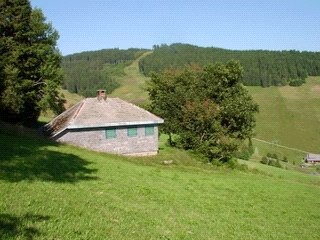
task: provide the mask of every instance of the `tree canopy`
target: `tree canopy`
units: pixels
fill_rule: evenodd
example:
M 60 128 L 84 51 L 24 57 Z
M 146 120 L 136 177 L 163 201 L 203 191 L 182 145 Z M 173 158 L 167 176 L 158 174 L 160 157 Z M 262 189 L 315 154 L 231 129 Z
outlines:
M 0 115 L 2 119 L 17 123 L 18 122 L 27 125 L 32 125 L 36 122 L 41 110 L 51 109 L 56 113 L 60 112 L 63 108 L 63 102 L 57 90 L 62 81 L 62 72 L 60 66 L 61 60 L 61 56 L 56 47 L 58 37 L 58 33 L 46 19 L 40 9 L 32 9 L 29 0 L 0 0 L 0 53 L 1 57 L 0 64 Z
M 239 144 L 245 139 L 251 138 L 255 124 L 255 119 L 254 115 L 258 110 L 258 105 L 253 100 L 245 88 L 242 83 L 243 75 L 243 69 L 239 62 L 231 61 L 225 64 L 218 63 L 204 67 L 193 65 L 180 70 L 172 69 L 159 73 L 154 73 L 151 77 L 148 87 L 150 99 L 150 110 L 164 119 L 163 132 L 169 134 L 171 144 L 178 144 L 187 149 L 192 149 L 202 154 L 210 160 L 216 159 L 225 161 L 229 159 L 234 151 L 238 148 Z M 175 139 L 171 138 L 175 135 Z
M 164 45 L 159 46 L 155 44 L 153 53 L 140 60 L 139 65 L 140 69 L 145 75 L 150 76 L 152 72 L 159 72 L 169 68 L 183 68 L 187 65 L 194 64 L 198 64 L 202 66 L 216 62 L 227 62 L 231 60 L 236 60 L 240 62 L 244 69 L 243 82 L 245 85 L 266 87 L 271 86 L 281 86 L 289 84 L 293 86 L 301 85 L 305 80 L 307 76 L 320 76 L 320 52 L 303 52 L 291 50 L 291 51 L 248 50 L 242 51 L 236 50 L 232 50 L 210 47 L 206 48 L 185 44 Z

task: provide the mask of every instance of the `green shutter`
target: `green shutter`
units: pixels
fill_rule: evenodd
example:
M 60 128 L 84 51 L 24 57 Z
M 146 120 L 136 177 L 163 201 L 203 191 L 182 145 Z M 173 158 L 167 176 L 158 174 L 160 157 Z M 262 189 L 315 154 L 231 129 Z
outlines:
M 153 136 L 154 134 L 154 126 L 146 126 L 145 129 L 145 136 Z
M 136 137 L 137 135 L 137 127 L 129 127 L 127 130 L 127 136 L 130 137 Z
M 105 132 L 106 139 L 112 139 L 117 137 L 116 130 L 117 129 L 114 128 L 110 129 L 106 129 Z

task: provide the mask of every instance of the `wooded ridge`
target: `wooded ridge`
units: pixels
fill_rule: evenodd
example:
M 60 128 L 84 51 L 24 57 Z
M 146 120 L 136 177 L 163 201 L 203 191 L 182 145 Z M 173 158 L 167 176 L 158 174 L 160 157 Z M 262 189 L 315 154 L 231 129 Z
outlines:
M 286 51 L 252 50 L 230 50 L 212 47 L 202 47 L 186 44 L 177 43 L 169 45 L 164 44 L 153 46 L 153 52 L 139 61 L 139 69 L 145 76 L 150 76 L 152 72 L 160 72 L 169 68 L 183 68 L 188 65 L 195 65 L 204 66 L 208 64 L 219 62 L 225 63 L 231 60 L 238 60 L 244 69 L 243 84 L 250 86 L 282 86 L 286 85 L 297 86 L 303 84 L 307 76 L 320 76 L 320 52 L 302 52 L 294 50 Z M 71 92 L 86 96 L 93 96 L 97 88 L 105 88 L 109 94 L 120 85 L 116 78 L 124 75 L 123 69 L 148 50 L 144 49 L 131 48 L 126 50 L 114 48 L 95 51 L 90 51 L 68 55 L 63 58 L 62 66 L 65 74 L 65 78 L 63 82 L 63 88 Z
M 140 60 L 139 65 L 140 71 L 149 77 L 151 72 L 159 72 L 168 68 L 182 68 L 188 65 L 196 64 L 202 66 L 212 63 L 219 62 L 226 62 L 232 60 L 237 60 L 244 68 L 244 84 L 251 86 L 261 86 L 265 87 L 272 86 L 281 86 L 289 84 L 292 86 L 301 85 L 305 80 L 307 76 L 320 76 L 320 52 L 302 52 L 293 50 L 287 51 L 250 50 L 230 50 L 212 47 L 200 47 L 188 44 L 176 43 L 178 44 L 167 45 L 165 44 L 153 46 L 153 53 Z

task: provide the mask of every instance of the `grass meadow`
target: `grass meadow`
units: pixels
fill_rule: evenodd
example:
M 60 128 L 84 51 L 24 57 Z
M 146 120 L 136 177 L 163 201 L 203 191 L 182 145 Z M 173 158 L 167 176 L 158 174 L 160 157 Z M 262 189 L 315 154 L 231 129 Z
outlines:
M 320 130 L 319 126 L 320 122 L 320 77 L 309 77 L 306 84 L 299 87 L 292 87 L 288 86 L 282 87 L 271 87 L 267 88 L 255 87 L 248 87 L 248 90 L 260 107 L 260 112 L 257 116 L 256 137 L 268 141 L 309 152 L 320 153 L 320 146 L 319 142 L 320 136 Z
M 132 158 L 93 152 L 70 146 L 58 144 L 39 137 L 34 133 L 21 129 L 1 128 L 0 133 L 1 150 L 0 156 L 0 239 L 315 239 L 319 239 L 320 203 L 320 180 L 318 176 L 265 166 L 253 161 L 243 163 L 249 165 L 249 172 L 215 167 L 197 160 L 187 152 L 167 147 L 165 137 L 161 138 L 160 154 L 154 157 Z M 163 165 L 163 160 L 173 160 L 173 165 Z

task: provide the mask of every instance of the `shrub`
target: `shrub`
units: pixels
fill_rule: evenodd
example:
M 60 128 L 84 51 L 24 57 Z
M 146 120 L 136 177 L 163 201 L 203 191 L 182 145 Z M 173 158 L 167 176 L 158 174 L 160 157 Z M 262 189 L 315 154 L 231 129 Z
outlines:
M 299 86 L 301 86 L 304 82 L 305 84 L 305 80 L 303 79 L 292 79 L 291 81 L 290 79 L 289 85 L 294 87 Z
M 248 143 L 244 143 L 239 147 L 238 151 L 236 151 L 233 155 L 233 157 L 245 160 L 249 160 L 254 152 L 253 144 L 252 143 L 251 139 L 249 139 Z
M 279 160 L 277 159 L 278 160 L 274 161 L 273 166 L 280 168 L 282 168 L 282 165 L 281 165 Z
M 269 154 L 268 152 L 267 156 L 263 156 L 260 162 L 263 164 L 276 167 L 281 168 L 283 167 L 281 165 L 279 159 L 274 159 L 276 158 L 267 157 L 270 156 L 277 157 L 277 156 L 273 154 Z
M 234 156 L 234 157 L 245 160 L 249 160 L 252 154 L 247 148 L 246 150 L 240 151 L 235 153 Z
M 266 157 L 267 156 L 269 158 L 278 159 L 278 157 L 276 153 L 267 153 Z
M 234 169 L 238 167 L 239 166 L 238 162 L 234 159 L 231 159 L 227 161 L 226 164 L 229 168 Z
M 268 165 L 269 161 L 267 157 L 265 156 L 263 156 L 261 162 L 263 164 L 264 164 Z

